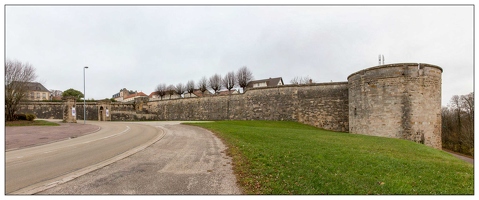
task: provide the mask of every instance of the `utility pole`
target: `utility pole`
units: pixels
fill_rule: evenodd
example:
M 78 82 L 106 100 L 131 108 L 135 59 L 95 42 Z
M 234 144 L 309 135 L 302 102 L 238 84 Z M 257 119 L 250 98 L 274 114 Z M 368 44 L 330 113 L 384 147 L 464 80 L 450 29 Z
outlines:
M 83 114 L 84 120 L 84 124 L 86 124 L 86 98 L 85 83 L 85 69 L 88 69 L 88 66 L 85 66 L 83 69 L 84 86 L 84 116 Z

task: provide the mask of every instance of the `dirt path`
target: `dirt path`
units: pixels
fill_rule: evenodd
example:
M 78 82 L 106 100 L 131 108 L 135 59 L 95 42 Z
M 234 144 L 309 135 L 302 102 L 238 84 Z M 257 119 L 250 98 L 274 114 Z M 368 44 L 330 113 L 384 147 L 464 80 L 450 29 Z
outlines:
M 84 135 L 98 131 L 101 127 L 94 125 L 90 124 L 76 123 L 64 123 L 59 120 L 47 120 L 60 124 L 60 126 L 27 126 L 9 127 L 5 127 L 5 131 L 6 149 L 8 151 L 28 147 L 44 144 L 66 139 L 78 137 Z
M 454 156 L 463 160 L 474 165 L 474 159 L 458 153 L 445 149 L 442 149 L 445 151 L 453 155 Z

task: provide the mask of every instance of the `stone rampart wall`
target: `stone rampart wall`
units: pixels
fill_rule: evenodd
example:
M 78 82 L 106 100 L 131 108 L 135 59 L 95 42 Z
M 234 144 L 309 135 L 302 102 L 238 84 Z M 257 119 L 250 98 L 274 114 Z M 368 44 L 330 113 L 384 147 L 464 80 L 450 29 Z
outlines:
M 296 121 L 331 130 L 340 131 L 348 131 L 348 93 L 347 82 L 337 83 L 316 84 L 308 86 L 288 86 L 250 90 L 243 94 L 224 96 L 215 96 L 199 98 L 191 98 L 168 100 L 146 102 L 136 101 L 134 106 L 136 109 L 132 110 L 130 106 L 122 103 L 112 103 L 112 120 L 117 121 L 140 120 L 281 120 Z
M 121 103 L 117 102 L 111 103 L 110 115 L 112 121 L 162 120 L 278 120 L 296 121 L 325 129 L 339 131 L 348 131 L 348 82 L 330 83 L 314 84 L 306 86 L 286 86 L 258 89 L 252 89 L 243 94 L 224 96 L 216 96 L 155 101 L 138 100 L 133 103 Z M 64 102 L 26 102 L 20 106 L 19 113 L 34 113 L 39 118 L 63 119 Z M 98 120 L 99 102 L 86 102 L 86 120 Z M 76 120 L 83 120 L 83 102 L 75 102 Z
M 352 74 L 348 78 L 348 82 L 328 83 L 323 83 L 300 86 L 283 86 L 249 90 L 243 94 L 224 96 L 212 96 L 206 97 L 151 101 L 147 99 L 137 99 L 133 102 L 124 103 L 94 102 L 86 102 L 87 120 L 135 121 L 140 120 L 280 120 L 295 121 L 330 130 L 362 134 L 405 139 L 428 145 L 437 148 L 441 148 L 441 84 L 442 68 L 433 65 L 418 63 L 399 63 L 374 67 L 362 70 Z M 19 113 L 33 113 L 40 118 L 52 118 L 61 119 L 65 103 L 59 102 L 27 102 L 20 105 Z M 83 102 L 77 102 L 75 106 L 77 115 L 76 120 L 83 120 Z M 105 116 L 108 109 L 110 116 Z
M 63 119 L 63 115 L 65 104 L 64 102 L 35 102 L 31 101 L 33 102 L 23 102 L 19 103 L 18 108 L 20 109 L 16 112 L 19 113 L 29 113 L 34 114 L 38 117 L 36 118 L 49 119 Z
M 66 106 L 64 102 L 36 102 L 32 101 L 30 102 L 21 102 L 19 105 L 19 109 L 16 113 L 31 113 L 36 115 L 40 119 L 63 119 L 63 113 Z M 86 102 L 86 112 L 87 120 L 98 120 L 98 110 L 96 102 Z M 75 102 L 76 116 L 76 120 L 83 120 L 83 102 Z

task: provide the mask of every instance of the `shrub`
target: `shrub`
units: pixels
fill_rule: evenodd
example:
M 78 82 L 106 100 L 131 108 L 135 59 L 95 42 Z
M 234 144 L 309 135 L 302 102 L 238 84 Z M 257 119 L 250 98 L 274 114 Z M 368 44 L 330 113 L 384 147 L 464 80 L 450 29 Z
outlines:
M 14 114 L 14 119 L 17 120 L 27 120 L 26 115 L 24 114 Z
M 26 120 L 31 121 L 32 121 L 37 117 L 33 114 L 26 114 Z

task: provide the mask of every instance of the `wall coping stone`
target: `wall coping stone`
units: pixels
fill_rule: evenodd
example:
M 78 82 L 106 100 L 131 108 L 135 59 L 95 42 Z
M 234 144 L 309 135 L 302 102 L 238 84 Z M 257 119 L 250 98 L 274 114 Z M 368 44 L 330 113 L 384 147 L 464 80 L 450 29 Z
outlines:
M 271 89 L 278 88 L 296 87 L 300 87 L 317 86 L 321 86 L 338 85 L 348 85 L 348 82 L 346 81 L 342 81 L 344 82 L 333 82 L 315 83 L 299 85 L 292 85 L 294 84 L 285 85 L 275 86 L 265 87 L 251 88 L 246 90 L 246 92 L 253 90 Z
M 396 63 L 392 64 L 389 64 L 376 66 L 361 70 L 351 74 L 347 77 L 348 81 L 350 77 L 368 71 L 370 71 L 385 68 L 399 67 L 408 66 L 416 66 L 420 65 L 422 67 L 432 67 L 441 70 L 441 74 L 443 71 L 444 70 L 440 67 L 435 65 L 424 63 Z

